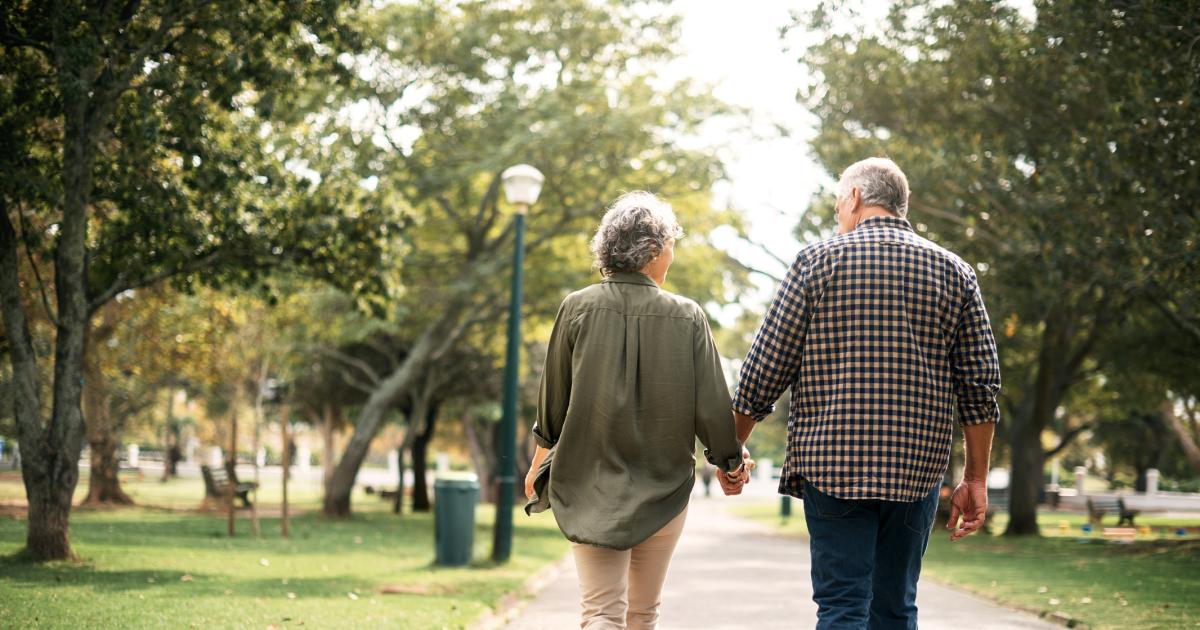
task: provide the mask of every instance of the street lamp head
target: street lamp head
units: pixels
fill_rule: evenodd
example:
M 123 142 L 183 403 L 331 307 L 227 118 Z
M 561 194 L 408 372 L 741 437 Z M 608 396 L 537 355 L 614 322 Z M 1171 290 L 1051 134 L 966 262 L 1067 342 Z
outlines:
M 509 168 L 504 171 L 501 177 L 508 202 L 517 205 L 523 211 L 529 206 L 536 202 L 540 193 L 544 177 L 539 170 L 527 164 L 521 164 Z

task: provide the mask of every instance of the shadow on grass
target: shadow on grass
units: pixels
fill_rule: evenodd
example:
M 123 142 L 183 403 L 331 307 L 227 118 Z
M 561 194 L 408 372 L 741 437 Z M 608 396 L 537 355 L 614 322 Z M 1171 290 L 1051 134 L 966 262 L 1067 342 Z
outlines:
M 169 587 L 189 584 L 181 580 L 187 573 L 175 570 L 134 570 L 100 571 L 85 563 L 69 563 L 65 562 L 36 564 L 10 558 L 0 559 L 0 575 L 4 575 L 6 588 L 20 589 L 25 588 L 43 588 L 49 585 L 64 586 L 88 586 L 98 592 L 120 592 L 153 588 L 157 585 Z M 193 580 L 200 579 L 192 575 Z
M 329 598 L 345 598 L 349 592 L 373 590 L 376 585 L 352 575 L 339 575 L 316 578 L 310 577 L 288 578 L 286 582 L 279 578 L 261 578 L 243 579 L 235 575 L 218 575 L 170 570 L 98 570 L 89 565 L 63 563 L 33 564 L 0 560 L 0 574 L 5 575 L 4 587 L 17 591 L 23 589 L 43 589 L 47 587 L 86 587 L 99 594 L 139 591 L 152 592 L 157 596 L 185 598 L 216 596 L 261 597 L 285 597 L 292 592 L 298 599 Z

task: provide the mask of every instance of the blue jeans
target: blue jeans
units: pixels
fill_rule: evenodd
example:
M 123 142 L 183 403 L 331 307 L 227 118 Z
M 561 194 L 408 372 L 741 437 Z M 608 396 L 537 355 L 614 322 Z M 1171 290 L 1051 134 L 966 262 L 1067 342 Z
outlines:
M 814 600 L 818 605 L 818 630 L 865 629 L 917 629 L 916 590 L 923 556 L 927 547 L 938 504 L 938 487 L 923 499 L 910 503 L 891 502 L 876 500 L 843 500 L 820 492 L 805 481 L 803 495 L 804 512 L 810 538 Z

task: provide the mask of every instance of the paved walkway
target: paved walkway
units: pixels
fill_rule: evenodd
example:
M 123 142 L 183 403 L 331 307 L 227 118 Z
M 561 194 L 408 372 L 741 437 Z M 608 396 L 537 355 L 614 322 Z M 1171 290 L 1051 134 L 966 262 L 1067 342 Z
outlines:
M 812 600 L 807 542 L 771 534 L 768 527 L 727 514 L 720 498 L 706 499 L 698 496 L 693 499 L 685 530 L 671 565 L 663 595 L 661 629 L 760 630 L 810 628 L 815 625 L 816 607 Z M 1002 607 L 926 580 L 921 583 L 918 598 L 921 630 L 993 629 L 997 630 L 1061 628 L 1029 615 Z M 559 573 L 546 579 L 546 585 L 508 626 L 508 630 L 560 630 L 579 627 L 579 595 L 574 565 L 568 556 Z M 737 575 L 746 576 L 746 585 L 730 590 L 723 581 Z

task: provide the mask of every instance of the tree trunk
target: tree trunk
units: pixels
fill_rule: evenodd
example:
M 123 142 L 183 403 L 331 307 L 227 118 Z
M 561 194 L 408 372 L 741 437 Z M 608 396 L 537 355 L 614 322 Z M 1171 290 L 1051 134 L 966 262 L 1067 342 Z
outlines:
M 77 465 L 73 465 L 64 457 L 54 457 L 49 464 L 49 476 L 25 474 L 25 484 L 28 500 L 28 515 L 26 548 L 19 554 L 33 561 L 66 560 L 76 560 L 69 539 L 69 519 L 72 497 L 78 477 Z M 23 472 L 32 469 L 26 457 Z
M 167 389 L 167 398 L 165 419 L 164 442 L 165 449 L 164 454 L 164 468 L 162 481 L 166 482 L 173 477 L 177 477 L 177 465 L 181 455 L 180 446 L 181 438 L 180 429 L 174 418 L 174 402 L 175 392 L 174 387 L 170 386 Z
M 98 441 L 89 441 L 91 452 L 91 464 L 88 493 L 82 504 L 87 505 L 133 505 L 134 501 L 122 489 L 119 482 L 119 464 L 118 445 L 105 437 Z
M 1168 399 L 1161 405 L 1161 411 L 1166 424 L 1179 442 L 1187 460 L 1196 471 L 1200 473 L 1200 448 L 1197 444 L 1196 436 L 1175 412 L 1175 402 Z
M 335 441 L 335 431 L 336 413 L 340 413 L 340 409 L 327 402 L 322 409 L 321 431 L 324 451 L 322 457 L 323 477 L 323 487 L 328 488 L 333 475 L 334 467 Z
M 480 431 L 469 413 L 464 413 L 461 421 L 471 460 L 477 476 L 480 481 L 480 501 L 488 504 L 496 499 L 490 482 L 495 466 L 494 444 L 489 440 L 485 441 L 484 436 L 489 435 L 488 431 Z
M 426 479 L 428 446 L 434 436 L 438 414 L 438 404 L 429 404 L 426 408 L 423 430 L 415 436 L 412 445 L 412 456 L 414 480 L 413 489 L 413 512 L 428 512 L 431 507 Z
M 1144 493 L 1147 488 L 1147 473 L 1149 468 L 1148 466 L 1138 465 L 1136 468 L 1136 474 L 1134 488 L 1135 492 Z
M 1049 317 L 1043 333 L 1036 374 L 1031 386 L 1010 422 L 1011 456 L 1009 511 L 1010 519 L 1005 531 L 1005 536 L 1038 536 L 1040 532 L 1037 522 L 1038 495 L 1043 483 L 1044 451 L 1041 441 L 1042 432 L 1053 417 L 1061 397 L 1065 357 L 1062 348 L 1065 339 L 1069 340 L 1068 334 L 1059 323 L 1059 317 Z
M 95 343 L 99 339 L 92 339 L 91 353 L 86 362 L 83 400 L 86 411 L 86 430 L 91 453 L 91 463 L 88 494 L 82 503 L 89 505 L 131 505 L 135 502 L 122 490 L 119 478 L 119 444 L 120 428 L 114 420 L 102 372 L 98 362 Z M 101 331 L 93 330 L 95 334 Z
M 1041 428 L 1037 426 L 1038 422 L 1029 414 L 1022 418 L 1013 418 L 1010 425 L 1011 445 L 1011 460 L 1009 510 L 1010 519 L 1004 535 L 1014 536 L 1039 535 L 1039 529 L 1037 523 L 1037 498 L 1042 479 L 1043 451 L 1040 439 Z
M 405 492 L 405 474 L 406 466 L 405 462 L 406 448 L 406 444 L 404 442 L 396 448 L 397 468 L 397 484 L 396 493 L 393 499 L 392 512 L 397 515 L 401 514 L 403 510 L 403 500 Z
M 360 412 L 351 437 L 340 459 L 326 488 L 322 509 L 324 516 L 332 518 L 344 518 L 349 516 L 351 509 L 351 495 L 358 472 L 371 444 L 381 427 L 388 411 L 413 388 L 426 365 L 455 338 L 448 333 L 453 327 L 454 317 L 447 315 L 428 327 L 400 366 L 381 383 L 370 396 Z
M 81 409 L 85 338 L 88 319 L 85 266 L 87 211 L 92 185 L 96 126 L 89 119 L 89 89 L 95 73 L 64 71 L 60 76 L 64 114 L 62 169 L 63 202 L 60 229 L 55 247 L 55 289 L 57 304 L 53 382 L 49 421 L 44 423 L 40 392 L 42 387 L 37 360 L 22 301 L 21 283 L 18 272 L 17 239 L 5 205 L 0 201 L 0 297 L 13 372 L 14 409 L 23 460 L 22 473 L 29 502 L 26 548 L 22 554 L 35 561 L 74 559 L 69 540 L 69 518 L 72 496 L 78 480 L 78 461 L 83 441 L 84 427 Z

